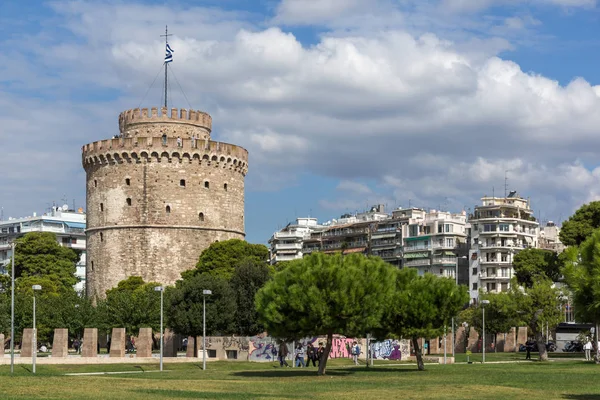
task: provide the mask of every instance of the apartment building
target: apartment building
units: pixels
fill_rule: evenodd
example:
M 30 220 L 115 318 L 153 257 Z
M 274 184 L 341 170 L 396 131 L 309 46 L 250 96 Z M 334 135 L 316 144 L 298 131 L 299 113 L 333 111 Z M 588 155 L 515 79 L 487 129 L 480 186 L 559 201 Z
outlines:
M 559 253 L 564 252 L 565 247 L 560 240 L 559 234 L 561 229 L 552 221 L 548 221 L 545 226 L 540 228 L 539 236 L 538 240 L 538 244 L 540 248 L 553 251 Z
M 288 261 L 301 258 L 303 257 L 303 249 L 304 241 L 310 239 L 312 233 L 321 231 L 324 227 L 319 225 L 317 219 L 308 217 L 309 218 L 297 218 L 295 224 L 289 224 L 284 228 L 276 233 L 269 239 L 270 251 L 270 261 L 272 265 L 282 261 Z
M 529 200 L 521 197 L 516 191 L 511 191 L 507 197 L 485 197 L 481 199 L 482 205 L 475 207 L 474 212 L 469 221 L 471 226 L 471 248 L 469 253 L 470 273 L 469 283 L 470 295 L 473 302 L 477 301 L 480 288 L 485 292 L 504 292 L 510 288 L 510 280 L 514 274 L 512 263 L 514 255 L 525 248 L 538 247 L 539 225 L 533 215 Z
M 449 212 L 432 210 L 428 212 L 421 210 L 412 210 L 412 215 L 407 224 L 403 224 L 403 266 L 417 269 L 420 275 L 429 273 L 454 279 L 458 281 L 459 256 L 466 258 L 466 244 L 467 240 L 466 221 L 466 212 L 455 214 Z
M 86 215 L 81 208 L 77 211 L 71 210 L 66 205 L 62 207 L 53 207 L 51 211 L 40 216 L 35 215 L 21 218 L 10 218 L 4 221 L 0 221 L 0 274 L 8 274 L 8 265 L 12 258 L 11 244 L 14 240 L 23 235 L 30 232 L 51 232 L 56 234 L 58 243 L 62 246 L 72 248 L 81 253 L 80 259 L 76 266 L 76 274 L 80 281 L 75 288 L 79 292 L 84 291 L 85 285 L 86 271 L 85 267 L 86 255 Z

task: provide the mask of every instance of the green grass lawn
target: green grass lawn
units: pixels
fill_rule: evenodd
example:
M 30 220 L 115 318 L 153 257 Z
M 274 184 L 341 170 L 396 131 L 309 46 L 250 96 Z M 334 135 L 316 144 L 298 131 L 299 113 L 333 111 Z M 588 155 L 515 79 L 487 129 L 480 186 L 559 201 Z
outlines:
M 203 372 L 201 363 L 171 364 L 165 363 L 165 373 L 156 372 L 159 365 L 95 365 L 85 366 L 63 365 L 37 365 L 38 374 L 34 376 L 29 372 L 30 366 L 16 365 L 16 376 L 10 376 L 9 366 L 0 366 L 0 399 L 192 399 L 387 399 L 518 399 L 600 399 L 600 366 L 575 360 L 502 364 L 486 364 L 428 365 L 426 371 L 418 372 L 414 364 L 391 366 L 380 365 L 370 369 L 352 366 L 350 360 L 335 360 L 329 364 L 328 376 L 316 377 L 316 368 L 278 368 L 272 363 L 226 362 L 207 362 L 207 370 Z M 65 373 L 94 372 L 145 371 L 140 373 L 96 376 L 66 376 Z

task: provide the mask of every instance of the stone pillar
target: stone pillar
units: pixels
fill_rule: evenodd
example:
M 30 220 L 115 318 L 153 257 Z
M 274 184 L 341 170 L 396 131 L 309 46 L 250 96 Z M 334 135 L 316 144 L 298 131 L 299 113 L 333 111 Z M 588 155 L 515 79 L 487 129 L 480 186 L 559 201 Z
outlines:
M 189 336 L 188 339 L 187 349 L 186 353 L 186 357 L 195 357 L 197 353 L 196 352 L 195 350 L 196 346 L 196 342 L 195 337 L 191 336 Z
M 514 352 L 518 351 L 518 347 L 516 345 L 516 328 L 512 327 L 506 336 L 506 338 L 504 346 L 504 352 Z
M 98 337 L 98 333 L 97 328 L 85 328 L 84 333 L 81 354 L 82 357 L 98 357 L 97 347 Z
M 456 353 L 464 353 L 466 350 L 466 345 L 465 347 L 466 339 L 466 332 L 464 327 L 461 326 L 456 330 L 455 335 L 455 345 L 454 343 Z
M 496 336 L 496 351 L 499 352 L 505 352 L 505 345 L 507 334 L 505 333 L 497 333 Z
M 23 331 L 23 335 L 22 337 L 20 349 L 20 353 L 21 357 L 32 357 L 33 343 L 33 329 L 31 328 L 25 328 Z
M 478 345 L 479 339 L 479 335 L 476 330 L 472 327 L 470 327 L 467 349 L 473 352 L 478 352 L 480 351 Z
M 152 328 L 140 328 L 138 337 L 136 341 L 137 351 L 136 350 L 137 357 L 152 357 L 152 343 L 153 345 L 152 336 Z
M 125 357 L 125 345 L 126 339 L 125 328 L 113 328 L 112 331 L 111 342 L 110 357 Z
M 57 328 L 54 332 L 54 336 L 52 350 L 52 357 L 68 357 L 68 329 L 61 328 Z
M 3 357 L 4 355 L 5 349 L 4 351 L 5 343 L 5 338 L 4 334 L 0 333 L 0 357 Z
M 174 333 L 170 329 L 166 329 L 163 335 L 163 357 L 177 357 L 178 344 L 178 340 L 179 336 Z M 159 334 L 159 341 L 160 339 L 160 332 Z
M 439 337 L 434 337 L 436 338 L 432 338 L 429 340 L 430 354 L 440 354 L 439 343 Z
M 517 341 L 516 345 L 517 349 L 518 352 L 518 347 L 520 344 L 524 344 L 526 343 L 528 338 L 527 336 L 528 332 L 527 331 L 527 327 L 518 327 L 517 334 Z

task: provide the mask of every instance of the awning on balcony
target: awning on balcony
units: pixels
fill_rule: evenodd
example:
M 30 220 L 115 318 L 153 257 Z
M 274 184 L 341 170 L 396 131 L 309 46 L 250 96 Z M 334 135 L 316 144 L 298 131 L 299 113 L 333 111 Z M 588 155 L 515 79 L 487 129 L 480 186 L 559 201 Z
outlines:
M 85 223 L 73 222 L 63 222 L 70 228 L 75 228 L 84 229 L 86 228 L 86 224 Z
M 408 259 L 415 258 L 425 258 L 429 257 L 429 253 L 427 252 L 417 252 L 413 253 L 408 253 L 404 254 L 404 258 Z
M 454 252 L 445 250 L 447 251 L 436 252 L 435 256 L 436 255 L 437 256 L 444 255 L 442 256 L 456 257 L 456 254 Z
M 427 236 L 408 237 L 404 239 L 407 241 L 411 241 L 426 240 L 430 239 L 431 236 L 429 235 L 425 235 Z

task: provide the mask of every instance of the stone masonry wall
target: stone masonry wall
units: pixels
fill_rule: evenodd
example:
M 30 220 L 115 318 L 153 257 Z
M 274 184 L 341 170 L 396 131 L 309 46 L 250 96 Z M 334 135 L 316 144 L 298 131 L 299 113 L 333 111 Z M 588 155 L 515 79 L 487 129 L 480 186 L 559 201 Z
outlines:
M 198 128 L 210 132 L 210 117 L 193 112 L 192 119 L 147 116 L 126 113 L 120 117 L 121 130 L 134 129 L 148 135 L 168 134 L 167 140 L 154 136 L 125 137 L 91 143 L 83 147 L 83 164 L 87 174 L 87 291 L 89 296 L 104 297 L 106 290 L 132 275 L 142 276 L 144 280 L 172 284 L 180 277 L 180 273 L 194 267 L 201 252 L 213 242 L 244 237 L 244 178 L 247 171 L 247 151 L 238 146 L 206 140 L 190 139 L 189 128 L 197 124 Z M 177 144 L 177 136 L 183 137 Z

